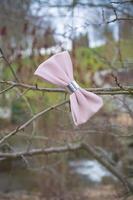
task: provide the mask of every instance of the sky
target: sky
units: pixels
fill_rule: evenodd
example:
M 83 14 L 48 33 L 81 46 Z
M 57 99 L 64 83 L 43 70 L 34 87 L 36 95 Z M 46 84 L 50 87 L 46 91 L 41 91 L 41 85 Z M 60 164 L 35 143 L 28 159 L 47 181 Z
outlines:
M 105 43 L 105 38 L 101 36 L 103 35 L 99 35 L 103 25 L 100 25 L 98 29 L 96 31 L 93 25 L 95 24 L 99 24 L 103 23 L 102 12 L 100 8 L 97 13 L 95 8 L 86 8 L 76 7 L 73 11 L 69 8 L 57 8 L 49 7 L 44 4 L 40 7 L 41 6 L 36 3 L 35 3 L 32 8 L 32 13 L 35 15 L 39 16 L 40 18 L 43 22 L 45 25 L 45 22 L 49 21 L 56 30 L 56 36 L 62 43 L 64 48 L 69 49 L 71 49 L 71 40 L 66 37 L 70 37 L 68 36 L 75 37 L 73 36 L 78 35 L 81 33 L 87 33 L 89 37 L 89 43 L 90 47 L 94 47 L 99 46 Z M 113 30 L 114 37 L 117 41 L 118 35 L 118 27 L 116 23 L 112 23 L 114 24 L 110 24 L 110 26 Z M 64 34 L 65 32 L 65 38 L 63 35 L 63 37 L 60 35 Z M 112 18 L 115 16 L 111 16 Z

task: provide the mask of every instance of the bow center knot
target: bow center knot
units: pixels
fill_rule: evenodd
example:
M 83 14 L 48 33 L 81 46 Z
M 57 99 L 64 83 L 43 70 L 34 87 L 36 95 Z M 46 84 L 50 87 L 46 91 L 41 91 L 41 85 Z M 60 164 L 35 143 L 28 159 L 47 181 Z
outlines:
M 72 94 L 73 93 L 78 89 L 80 88 L 80 87 L 75 80 L 74 80 L 70 82 L 66 87 L 68 91 L 68 92 Z

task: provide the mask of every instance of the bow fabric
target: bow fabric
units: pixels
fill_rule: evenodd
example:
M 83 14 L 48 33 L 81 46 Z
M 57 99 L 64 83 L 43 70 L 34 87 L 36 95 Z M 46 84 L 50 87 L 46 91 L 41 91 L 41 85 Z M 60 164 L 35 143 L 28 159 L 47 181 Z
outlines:
M 70 56 L 68 52 L 64 51 L 62 52 L 54 55 L 48 59 L 44 62 L 40 64 L 34 73 L 34 74 L 39 76 L 43 78 L 44 80 L 48 82 L 64 88 L 68 90 L 71 94 L 70 95 L 70 104 L 73 121 L 74 121 L 75 125 L 79 125 L 86 122 L 86 121 L 92 116 L 102 107 L 103 103 L 102 98 L 91 92 L 89 92 L 82 88 L 74 81 L 73 72 L 73 68 Z

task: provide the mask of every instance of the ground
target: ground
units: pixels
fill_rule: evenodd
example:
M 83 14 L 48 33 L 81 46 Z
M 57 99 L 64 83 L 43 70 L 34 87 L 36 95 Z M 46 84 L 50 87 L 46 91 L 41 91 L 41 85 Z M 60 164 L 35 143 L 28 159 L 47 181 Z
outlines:
M 85 188 L 81 193 L 81 194 L 75 192 L 73 193 L 67 194 L 66 196 L 62 197 L 50 197 L 48 198 L 41 194 L 37 193 L 33 193 L 17 192 L 5 194 L 1 193 L 0 196 L 0 200 L 122 200 L 125 198 L 120 197 L 117 192 L 118 191 L 115 191 L 113 187 L 108 185 L 109 186 L 100 186 L 93 189 L 94 188 Z M 133 200 L 133 195 L 131 198 L 131 196 L 126 199 L 127 200 Z

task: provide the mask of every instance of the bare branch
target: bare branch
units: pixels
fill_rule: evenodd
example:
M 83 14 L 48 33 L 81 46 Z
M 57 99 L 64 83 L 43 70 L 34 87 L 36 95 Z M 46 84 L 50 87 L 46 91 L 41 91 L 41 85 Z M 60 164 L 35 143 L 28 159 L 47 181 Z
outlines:
M 113 19 L 109 21 L 108 21 L 104 23 L 110 24 L 108 23 L 113 23 L 119 21 L 133 21 L 133 18 L 128 18 L 120 17 L 122 18 L 118 17 L 120 18 L 117 17 Z
M 27 151 L 18 152 L 8 153 L 0 153 L 0 158 L 12 158 L 12 159 L 21 157 L 22 155 L 24 156 L 28 156 L 43 155 L 54 153 L 61 153 L 65 152 L 72 151 L 82 148 L 82 145 L 80 144 L 69 144 L 71 143 L 68 144 L 63 146 L 55 147 L 44 148 L 34 149 Z
M 128 1 L 125 0 L 123 1 L 111 1 L 111 3 L 116 4 L 120 4 L 133 3 L 133 0 L 126 0 Z
M 78 144 L 73 143 L 69 143 L 66 145 L 57 147 L 53 147 L 37 149 L 32 149 L 32 150 L 13 153 L 0 153 L 0 158 L 13 159 L 15 159 L 23 156 L 48 155 L 46 154 L 61 153 L 71 151 L 75 151 L 79 149 L 83 149 L 93 156 L 93 158 L 94 158 L 100 163 L 116 177 L 118 178 L 118 180 L 122 182 L 124 186 L 129 190 L 127 191 L 133 193 L 133 186 L 118 170 L 107 161 L 109 160 L 107 160 L 100 155 L 95 148 L 88 144 L 84 143 L 76 143 Z
M 10 86 L 5 89 L 1 91 L 0 90 L 0 94 L 4 93 L 10 90 L 15 86 L 12 85 Z
M 122 88 L 118 86 L 118 87 L 102 88 L 84 88 L 88 91 L 93 92 L 100 95 L 113 95 L 124 94 L 128 94 L 128 95 L 132 93 L 133 93 L 133 86 L 122 86 Z M 6 84 L 8 85 L 12 85 L 14 87 L 21 87 L 26 89 L 38 91 L 45 92 L 53 92 L 66 93 L 68 92 L 64 89 L 60 88 L 47 88 L 39 87 L 36 85 L 30 85 L 22 83 L 19 83 L 11 81 L 0 81 L 0 83 Z
M 18 81 L 19 83 L 19 79 L 16 74 L 13 68 L 4 54 L 3 50 L 0 48 L 0 52 L 2 56 L 2 57 L 7 64 L 11 71 L 13 75 L 17 82 Z
M 97 151 L 90 145 L 85 143 L 81 145 L 83 146 L 83 148 L 88 152 L 100 163 L 106 168 L 116 177 L 122 182 L 124 186 L 126 186 L 127 189 L 132 193 L 133 193 L 133 185 L 125 178 L 127 177 L 125 177 L 118 171 L 106 160 L 102 157 L 101 156 L 101 155 L 97 153 Z
M 35 120 L 44 114 L 50 111 L 63 105 L 69 102 L 69 100 L 66 100 L 62 102 L 48 108 L 43 110 L 43 111 L 40 112 L 35 115 L 30 119 L 26 122 L 12 131 L 6 135 L 0 140 L 0 144 L 1 144 L 14 135 L 18 132 L 19 132 L 23 130 L 30 124 Z

